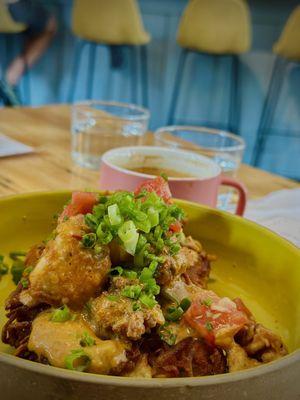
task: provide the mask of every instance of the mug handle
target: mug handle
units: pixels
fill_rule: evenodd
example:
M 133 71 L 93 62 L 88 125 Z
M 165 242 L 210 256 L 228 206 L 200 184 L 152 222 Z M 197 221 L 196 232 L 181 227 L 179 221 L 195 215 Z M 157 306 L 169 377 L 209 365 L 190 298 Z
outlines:
M 221 176 L 220 182 L 220 186 L 221 185 L 229 186 L 234 188 L 238 191 L 239 197 L 237 205 L 235 212 L 235 214 L 241 216 L 244 214 L 247 198 L 247 190 L 245 186 L 241 183 L 232 178 L 230 178 L 226 176 Z

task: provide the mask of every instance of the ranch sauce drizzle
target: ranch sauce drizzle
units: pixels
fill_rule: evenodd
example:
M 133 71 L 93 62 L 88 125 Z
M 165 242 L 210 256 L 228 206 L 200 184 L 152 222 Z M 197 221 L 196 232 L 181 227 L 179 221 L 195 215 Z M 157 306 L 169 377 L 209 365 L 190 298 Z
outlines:
M 96 337 L 93 332 L 79 315 L 75 319 L 64 322 L 54 322 L 50 320 L 51 313 L 47 312 L 43 312 L 35 318 L 32 325 L 32 329 L 28 344 L 28 349 L 36 353 L 40 357 L 46 357 L 51 365 L 56 367 L 65 368 L 65 358 L 70 354 L 72 350 L 81 349 L 90 357 L 91 363 L 87 371 L 102 374 L 108 374 L 112 369 L 117 367 L 120 363 L 126 361 L 126 345 L 122 342 L 118 340 L 102 340 Z M 80 341 L 86 331 L 95 341 L 95 345 L 83 347 L 80 346 Z

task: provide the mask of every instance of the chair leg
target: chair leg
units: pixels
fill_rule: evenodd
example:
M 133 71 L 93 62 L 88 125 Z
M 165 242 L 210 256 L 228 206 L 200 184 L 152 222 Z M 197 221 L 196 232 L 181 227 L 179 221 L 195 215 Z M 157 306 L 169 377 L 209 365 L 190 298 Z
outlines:
M 146 45 L 142 45 L 144 46 L 140 46 L 140 55 L 141 75 L 141 80 L 142 98 L 142 102 L 143 106 L 147 108 L 148 106 L 148 60 L 147 49 Z
M 97 45 L 94 43 L 89 43 L 89 54 L 88 67 L 87 78 L 86 95 L 87 99 L 91 99 L 92 97 L 93 91 L 94 77 L 95 67 L 96 47 Z
M 258 128 L 257 135 L 252 155 L 252 160 L 251 164 L 255 166 L 259 165 L 265 146 L 268 134 L 273 118 L 274 114 L 278 101 L 280 91 L 284 78 L 284 74 L 287 64 L 286 60 L 277 57 L 275 60 L 270 81 L 268 91 L 266 95 Z
M 229 112 L 228 125 L 228 130 L 233 133 L 240 135 L 239 129 L 240 119 L 240 108 L 241 106 L 239 96 L 239 58 L 236 54 L 231 57 L 231 77 L 230 100 Z
M 176 73 L 174 87 L 172 95 L 170 107 L 167 122 L 167 124 L 170 125 L 173 123 L 174 119 L 174 115 L 176 111 L 176 109 L 180 88 L 181 86 L 184 69 L 188 53 L 187 50 L 183 49 L 180 55 Z
M 138 100 L 138 81 L 137 64 L 138 60 L 137 53 L 137 47 L 133 45 L 132 46 L 128 46 L 129 51 L 131 54 L 130 67 L 131 65 L 131 99 L 132 103 L 137 104 Z
M 81 40 L 77 40 L 75 46 L 74 56 L 70 82 L 69 91 L 67 99 L 68 104 L 69 103 L 73 103 L 74 101 L 76 91 L 76 87 L 78 75 L 80 64 L 82 50 L 84 46 L 85 42 Z
M 30 80 L 30 73 L 28 68 L 26 65 L 23 77 L 23 87 L 24 99 L 24 103 L 27 105 L 31 105 L 31 94 L 30 87 L 31 89 Z

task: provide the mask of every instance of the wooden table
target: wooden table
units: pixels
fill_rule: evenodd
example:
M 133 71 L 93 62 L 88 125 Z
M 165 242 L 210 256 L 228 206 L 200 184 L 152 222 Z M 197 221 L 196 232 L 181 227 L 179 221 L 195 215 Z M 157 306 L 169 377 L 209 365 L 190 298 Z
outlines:
M 37 151 L 33 154 L 4 158 L 0 158 L 0 195 L 8 195 L 18 193 L 43 190 L 66 189 L 82 189 L 97 188 L 98 172 L 81 168 L 73 164 L 70 155 L 70 107 L 66 105 L 55 105 L 35 108 L 0 109 L 0 132 L 5 134 L 24 143 L 35 147 Z M 243 164 L 239 172 L 239 178 L 248 187 L 250 198 L 259 197 L 275 190 L 300 186 L 295 182 Z

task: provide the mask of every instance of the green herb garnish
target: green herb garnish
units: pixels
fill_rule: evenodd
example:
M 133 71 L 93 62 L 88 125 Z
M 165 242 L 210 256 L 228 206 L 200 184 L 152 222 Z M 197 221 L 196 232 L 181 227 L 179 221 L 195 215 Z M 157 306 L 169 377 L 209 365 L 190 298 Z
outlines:
M 140 302 L 145 305 L 145 306 L 149 308 L 153 308 L 157 303 L 157 302 L 154 297 L 155 296 L 145 295 L 147 294 L 142 294 L 139 298 Z
M 89 233 L 84 235 L 83 236 L 81 242 L 84 247 L 89 248 L 93 248 L 95 246 L 97 238 L 95 233 Z
M 91 360 L 89 356 L 85 353 L 83 349 L 75 349 L 77 350 L 72 350 L 70 354 L 65 358 L 65 366 L 67 369 L 74 370 L 82 372 L 88 369 L 91 363 Z
M 206 299 L 201 302 L 208 307 L 212 305 L 212 300 L 210 299 Z
M 24 261 L 20 260 L 21 259 L 17 259 L 15 260 L 14 260 L 10 271 L 12 275 L 13 282 L 17 285 L 21 279 L 23 274 L 23 272 L 25 269 Z
M 161 339 L 169 345 L 171 346 L 175 345 L 176 341 L 176 336 L 171 330 L 167 328 L 168 324 L 169 323 L 166 323 L 158 329 L 158 333 Z
M 111 195 L 99 197 L 99 203 L 93 207 L 93 212 L 85 215 L 85 222 L 97 236 L 97 243 L 104 244 L 108 244 L 114 239 L 118 240 L 123 248 L 130 254 L 135 256 L 135 267 L 147 266 L 153 259 L 165 247 L 170 247 L 171 254 L 175 254 L 180 249 L 180 245 L 173 242 L 172 247 L 166 243 L 170 235 L 169 227 L 172 223 L 182 220 L 184 216 L 183 212 L 178 206 L 167 204 L 154 192 L 148 192 L 145 190 L 136 196 L 132 192 L 120 191 Z
M 108 295 L 107 298 L 109 301 L 118 301 L 119 300 L 119 296 L 115 295 Z
M 191 302 L 188 298 L 184 298 L 180 303 L 180 305 L 181 309 L 185 312 L 190 307 L 191 303 Z
M 7 274 L 9 269 L 7 264 L 5 263 L 4 262 L 4 256 L 2 255 L 0 255 L 0 276 L 6 275 Z
M 174 322 L 179 321 L 182 316 L 184 312 L 184 310 L 179 306 L 177 307 L 170 307 L 167 309 L 167 313 L 165 317 L 168 321 L 172 321 Z
M 123 273 L 123 268 L 119 266 L 116 267 L 111 269 L 109 273 L 111 274 L 109 275 L 116 276 L 121 276 Z
M 29 282 L 27 278 L 22 277 L 20 280 L 20 282 L 24 289 L 28 288 L 29 284 Z
M 138 302 L 134 302 L 132 305 L 133 312 L 134 311 L 139 311 L 141 308 L 140 304 Z
M 130 285 L 132 286 L 127 286 L 122 290 L 121 294 L 126 297 L 133 299 L 138 299 L 140 295 L 142 290 L 141 286 L 135 285 Z
M 69 320 L 72 319 L 72 315 L 67 305 L 63 305 L 63 306 L 53 311 L 52 316 L 51 314 L 50 320 L 54 322 L 64 322 Z
M 90 347 L 96 344 L 96 341 L 86 332 L 84 332 L 82 337 L 80 341 L 80 345 L 83 347 L 87 347 L 86 346 Z
M 212 326 L 211 322 L 207 321 L 205 324 L 205 328 L 209 331 L 212 331 L 213 330 L 213 326 Z
M 13 251 L 15 252 L 11 252 L 10 251 L 9 256 L 12 260 L 18 260 L 21 256 L 21 258 L 25 257 L 27 253 L 22 251 Z

